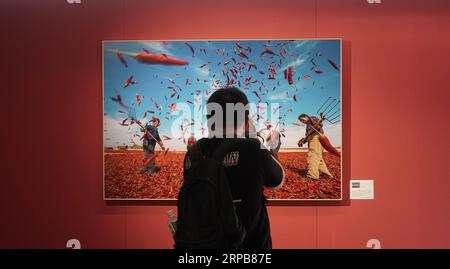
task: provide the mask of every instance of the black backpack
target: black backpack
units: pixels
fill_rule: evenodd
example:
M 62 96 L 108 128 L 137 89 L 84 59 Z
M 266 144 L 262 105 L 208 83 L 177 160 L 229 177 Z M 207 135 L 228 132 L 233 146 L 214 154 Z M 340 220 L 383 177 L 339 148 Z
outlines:
M 184 181 L 178 196 L 178 211 L 177 230 L 174 237 L 176 249 L 237 249 L 242 248 L 246 233 L 245 229 L 240 223 L 236 214 L 232 196 L 227 178 L 222 163 L 223 157 L 227 151 L 227 147 L 226 143 L 222 142 L 214 153 L 209 156 L 203 154 L 201 147 L 201 139 L 191 147 L 187 154 L 185 161 L 185 165 L 191 166 L 185 174 Z

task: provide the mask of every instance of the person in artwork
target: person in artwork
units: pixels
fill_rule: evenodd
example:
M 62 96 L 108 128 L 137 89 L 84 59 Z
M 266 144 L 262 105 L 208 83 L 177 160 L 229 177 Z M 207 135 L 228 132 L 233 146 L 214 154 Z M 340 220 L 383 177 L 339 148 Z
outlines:
M 213 105 L 219 106 L 223 112 L 223 127 L 216 124 L 210 124 L 214 115 L 207 115 L 209 137 L 198 140 L 186 155 L 184 163 L 184 171 L 185 179 L 194 167 L 192 151 L 199 146 L 203 156 L 209 156 L 225 148 L 223 158 L 221 162 L 232 197 L 232 209 L 235 213 L 239 223 L 245 231 L 245 236 L 240 247 L 246 249 L 272 249 L 272 243 L 268 213 L 266 207 L 267 200 L 264 196 L 264 188 L 275 190 L 281 187 L 285 180 L 285 173 L 281 164 L 257 137 L 256 128 L 251 122 L 247 109 L 241 112 L 245 115 L 240 119 L 236 113 L 229 113 L 227 104 L 239 104 L 248 107 L 248 99 L 244 92 L 235 87 L 217 89 L 209 98 L 207 102 L 207 108 Z M 178 236 L 185 236 L 190 233 L 188 228 L 182 227 L 183 220 L 178 225 L 181 231 Z M 178 211 L 180 216 L 184 215 L 182 204 L 179 197 Z M 234 121 L 234 127 L 230 127 L 225 123 Z M 187 214 L 185 220 L 190 219 Z M 225 244 L 224 249 L 230 246 Z
M 323 158 L 323 153 L 324 149 L 319 140 L 319 135 L 317 131 L 324 133 L 323 128 L 322 120 L 314 116 L 309 116 L 306 114 L 301 114 L 298 118 L 302 123 L 306 124 L 306 132 L 305 137 L 299 140 L 298 145 L 300 148 L 303 144 L 308 143 L 308 153 L 307 158 L 308 166 L 307 177 L 313 180 L 319 180 L 321 174 L 329 178 L 333 178 L 333 176 L 328 169 L 326 164 Z
M 267 135 L 266 139 L 266 143 L 268 148 L 273 156 L 277 159 L 278 159 L 278 153 L 281 146 L 281 133 L 271 125 L 268 125 L 267 128 L 268 129 L 270 133 Z
M 155 149 L 157 142 L 161 146 L 162 150 L 165 150 L 163 143 L 159 135 L 158 129 L 160 122 L 159 118 L 153 117 L 151 121 L 147 125 L 146 123 L 145 129 L 141 127 L 141 132 L 144 132 L 143 142 L 144 158 L 143 165 L 140 170 L 141 174 L 146 173 L 150 174 L 155 173 L 159 171 L 159 167 L 155 166 Z

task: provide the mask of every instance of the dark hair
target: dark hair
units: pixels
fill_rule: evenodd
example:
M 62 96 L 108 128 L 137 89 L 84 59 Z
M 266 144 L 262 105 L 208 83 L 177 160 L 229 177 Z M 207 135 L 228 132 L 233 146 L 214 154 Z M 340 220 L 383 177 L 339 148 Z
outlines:
M 212 93 L 207 102 L 207 105 L 212 103 L 216 103 L 222 108 L 223 116 L 223 130 L 225 130 L 227 119 L 226 117 L 227 113 L 227 109 L 226 104 L 230 103 L 234 105 L 238 104 L 242 104 L 245 108 L 244 117 L 245 122 L 241 121 L 242 117 L 238 117 L 238 111 L 234 111 L 234 129 L 236 130 L 238 126 L 240 126 L 243 124 L 247 124 L 249 111 L 248 108 L 248 99 L 245 93 L 236 87 L 228 87 L 219 89 Z M 210 114 L 212 115 L 207 115 L 207 119 L 211 118 L 215 114 Z M 220 126 L 211 126 L 217 128 Z
M 297 118 L 301 119 L 299 118 L 305 117 L 309 119 L 311 118 L 306 114 L 302 114 Z

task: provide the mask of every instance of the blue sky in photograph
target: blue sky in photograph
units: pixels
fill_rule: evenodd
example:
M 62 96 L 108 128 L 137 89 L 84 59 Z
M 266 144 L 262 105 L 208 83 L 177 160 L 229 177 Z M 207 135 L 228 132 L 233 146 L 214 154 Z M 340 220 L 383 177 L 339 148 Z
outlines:
M 104 118 L 104 131 L 105 146 L 110 147 L 121 145 L 141 144 L 139 137 L 141 133 L 135 124 L 127 126 L 120 125 L 127 116 L 127 111 L 110 98 L 120 95 L 124 104 L 134 109 L 137 118 L 145 123 L 153 117 L 161 119 L 160 134 L 172 138 L 164 141 L 166 145 L 172 148 L 185 148 L 182 137 L 188 138 L 192 130 L 197 138 L 207 135 L 201 129 L 203 120 L 203 128 L 206 128 L 205 115 L 195 119 L 193 113 L 204 109 L 207 98 L 213 91 L 226 83 L 227 79 L 223 72 L 236 81 L 232 84 L 245 92 L 250 102 L 258 105 L 258 98 L 253 91 L 257 92 L 262 101 L 269 104 L 268 109 L 278 110 L 282 119 L 277 128 L 284 131 L 286 137 L 283 141 L 282 148 L 296 148 L 296 143 L 304 134 L 304 126 L 292 125 L 302 113 L 317 115 L 317 110 L 328 98 L 340 100 L 340 72 L 341 68 L 340 40 L 238 40 L 240 41 L 170 41 L 166 43 L 158 41 L 105 41 L 103 46 Z M 134 57 L 124 54 L 128 67 L 121 62 L 115 53 L 110 50 L 116 50 L 135 53 L 146 51 L 188 61 L 188 65 L 183 66 L 139 63 Z M 339 116 L 334 124 L 325 121 L 325 133 L 336 147 L 341 146 L 341 124 Z M 289 85 L 288 81 L 284 77 L 284 70 L 289 66 L 293 67 L 293 85 Z M 124 88 L 124 83 L 131 75 L 137 83 Z M 269 79 L 269 66 L 277 71 L 274 80 Z M 265 54 L 261 58 L 261 54 L 267 47 L 277 55 Z M 257 68 L 248 69 L 248 62 L 254 63 Z M 339 70 L 334 69 L 328 60 L 334 61 Z M 191 104 L 200 99 L 203 106 Z M 191 129 L 187 127 L 193 118 L 195 122 Z M 237 70 L 235 79 L 229 69 Z M 260 115 L 267 115 L 266 110 L 259 110 Z M 167 87 L 173 87 L 177 93 L 171 98 L 173 90 Z M 182 132 L 180 126 L 184 126 L 188 131 Z M 312 68 L 323 71 L 317 74 Z M 186 43 L 193 47 L 194 54 Z M 136 102 L 138 95 L 142 103 Z M 249 58 L 246 59 L 240 52 L 244 53 Z M 333 111 L 340 110 L 338 105 Z M 189 107 L 192 114 L 187 114 Z M 283 53 L 280 57 L 280 47 Z

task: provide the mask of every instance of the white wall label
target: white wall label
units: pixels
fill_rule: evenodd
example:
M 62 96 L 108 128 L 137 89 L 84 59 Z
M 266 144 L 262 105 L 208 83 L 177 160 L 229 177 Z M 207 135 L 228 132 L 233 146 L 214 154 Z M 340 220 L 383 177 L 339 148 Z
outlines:
M 350 180 L 350 199 L 369 199 L 373 200 L 374 198 L 374 181 L 372 180 Z

